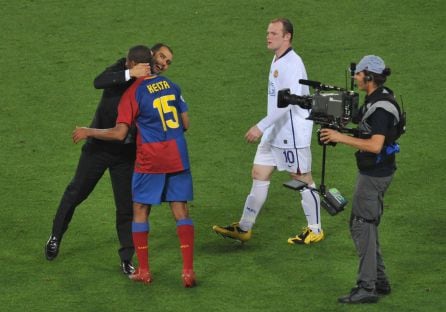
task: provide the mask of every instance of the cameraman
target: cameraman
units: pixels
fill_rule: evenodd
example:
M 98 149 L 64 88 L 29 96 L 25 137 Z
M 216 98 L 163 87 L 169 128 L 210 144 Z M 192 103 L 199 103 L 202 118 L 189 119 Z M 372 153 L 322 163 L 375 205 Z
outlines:
M 392 180 L 396 168 L 395 159 L 395 154 L 398 150 L 398 145 L 394 142 L 398 137 L 398 124 L 400 120 L 400 112 L 392 91 L 383 85 L 390 73 L 390 69 L 386 67 L 384 62 L 379 56 L 369 55 L 362 58 L 355 71 L 355 78 L 359 89 L 366 91 L 365 103 L 360 110 L 358 130 L 362 134 L 355 138 L 327 128 L 321 130 L 320 137 L 321 141 L 326 144 L 332 142 L 342 143 L 358 149 L 355 155 L 359 172 L 353 198 L 350 231 L 360 260 L 356 287 L 352 289 L 349 294 L 338 299 L 342 303 L 372 303 L 378 301 L 378 295 L 388 295 L 391 290 L 389 282 L 386 275 L 378 238 L 378 227 L 383 211 L 383 197 Z

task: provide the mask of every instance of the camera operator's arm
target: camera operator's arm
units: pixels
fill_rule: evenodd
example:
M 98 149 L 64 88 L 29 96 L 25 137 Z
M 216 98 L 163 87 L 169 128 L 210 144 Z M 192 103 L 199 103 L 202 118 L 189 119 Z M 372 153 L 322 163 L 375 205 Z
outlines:
M 371 129 L 370 133 L 371 137 L 367 139 L 352 137 L 327 128 L 321 129 L 320 137 L 322 142 L 328 143 L 331 142 L 337 142 L 352 146 L 362 151 L 378 154 L 380 153 L 383 147 L 386 137 L 394 126 L 395 119 L 394 115 L 379 107 L 371 116 L 366 119 Z
M 320 130 L 320 138 L 321 142 L 327 144 L 331 142 L 340 143 L 348 145 L 358 149 L 362 151 L 378 154 L 381 152 L 385 140 L 385 136 L 380 134 L 376 134 L 372 135 L 369 139 L 363 139 L 354 137 L 344 134 L 332 129 L 324 128 Z

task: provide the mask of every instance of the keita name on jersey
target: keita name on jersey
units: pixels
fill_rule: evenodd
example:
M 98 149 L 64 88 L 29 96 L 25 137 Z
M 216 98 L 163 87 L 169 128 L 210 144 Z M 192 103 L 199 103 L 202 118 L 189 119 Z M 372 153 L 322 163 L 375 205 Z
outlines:
M 171 88 L 168 82 L 166 81 L 162 81 L 147 85 L 147 88 L 150 93 L 153 93 L 161 91 L 167 89 Z

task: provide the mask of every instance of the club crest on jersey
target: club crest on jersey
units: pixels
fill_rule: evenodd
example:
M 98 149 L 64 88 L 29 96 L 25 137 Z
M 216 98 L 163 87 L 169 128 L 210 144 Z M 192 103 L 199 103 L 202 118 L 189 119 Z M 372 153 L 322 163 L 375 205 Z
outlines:
M 278 70 L 275 70 L 273 73 L 274 78 L 277 78 L 279 74 Z

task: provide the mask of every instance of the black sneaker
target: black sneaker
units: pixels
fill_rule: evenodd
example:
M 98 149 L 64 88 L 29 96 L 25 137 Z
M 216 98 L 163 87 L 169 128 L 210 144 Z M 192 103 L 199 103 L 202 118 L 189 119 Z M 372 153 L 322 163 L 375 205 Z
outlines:
M 378 295 L 376 294 L 375 290 L 368 290 L 364 288 L 356 287 L 351 290 L 350 294 L 343 296 L 338 298 L 338 302 L 343 303 L 353 304 L 366 303 L 376 303 L 379 299 Z
M 391 288 L 390 283 L 386 280 L 378 280 L 375 285 L 375 289 L 377 294 L 380 295 L 387 295 L 391 293 Z
M 135 269 L 131 261 L 127 260 L 125 260 L 121 262 L 121 269 L 123 273 L 123 274 L 128 275 L 133 274 L 135 271 Z
M 45 245 L 44 250 L 44 251 L 46 259 L 50 261 L 56 258 L 59 252 L 60 242 L 60 241 L 57 237 L 52 234 L 51 235 Z

